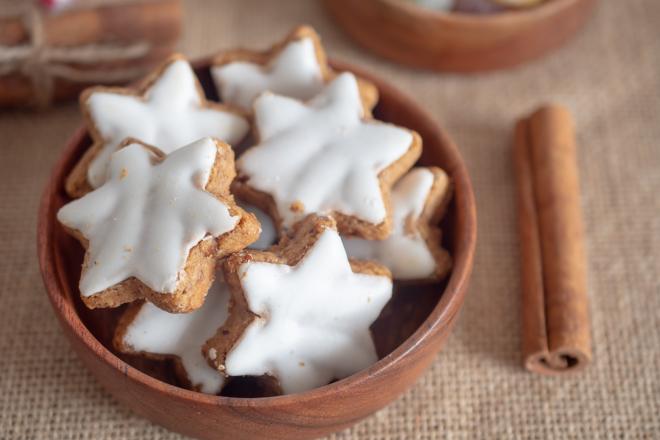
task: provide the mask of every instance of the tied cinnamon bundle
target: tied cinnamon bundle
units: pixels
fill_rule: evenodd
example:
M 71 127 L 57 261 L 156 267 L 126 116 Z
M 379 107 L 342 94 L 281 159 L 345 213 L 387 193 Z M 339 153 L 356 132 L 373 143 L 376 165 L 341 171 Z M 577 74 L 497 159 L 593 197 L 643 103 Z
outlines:
M 0 0 L 0 107 L 34 106 L 46 108 L 51 102 L 73 97 L 86 87 L 93 84 L 121 84 L 143 76 L 173 51 L 181 30 L 181 0 L 78 0 L 62 11 L 50 11 L 33 1 Z
M 582 369 L 591 361 L 591 347 L 586 278 L 585 256 L 579 194 L 579 186 L 574 128 L 570 113 L 560 106 L 546 106 L 517 123 L 515 137 L 514 154 L 518 193 L 518 205 L 520 236 L 523 326 L 523 351 L 525 367 L 530 371 L 545 374 L 561 374 Z

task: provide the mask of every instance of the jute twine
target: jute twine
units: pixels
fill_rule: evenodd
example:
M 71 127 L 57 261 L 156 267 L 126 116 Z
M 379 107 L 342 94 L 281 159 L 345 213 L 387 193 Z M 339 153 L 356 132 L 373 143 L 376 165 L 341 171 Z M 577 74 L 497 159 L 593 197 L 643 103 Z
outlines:
M 56 79 L 60 78 L 72 82 L 80 83 L 125 82 L 144 74 L 144 68 L 131 66 L 114 68 L 94 69 L 88 68 L 100 63 L 139 60 L 149 52 L 151 45 L 144 40 L 129 44 L 91 44 L 72 47 L 48 46 L 44 33 L 44 12 L 35 1 L 10 2 L 12 3 L 0 2 L 2 8 L 1 17 L 20 17 L 31 39 L 28 43 L 15 46 L 0 46 L 0 76 L 16 73 L 21 73 L 30 79 L 34 92 L 34 104 L 40 108 L 46 107 L 52 102 Z M 124 0 L 95 0 L 82 2 L 74 8 L 87 8 L 114 5 L 132 2 Z M 84 66 L 82 69 L 74 65 Z

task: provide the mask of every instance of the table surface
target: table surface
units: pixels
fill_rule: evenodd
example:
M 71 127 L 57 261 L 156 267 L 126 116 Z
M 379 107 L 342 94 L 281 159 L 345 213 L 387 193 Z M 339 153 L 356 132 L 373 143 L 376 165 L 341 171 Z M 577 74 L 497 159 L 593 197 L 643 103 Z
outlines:
M 294 0 L 271 2 L 266 0 L 214 1 L 186 1 L 186 29 L 181 50 L 192 57 L 239 45 L 265 48 L 297 24 L 310 23 L 320 32 L 330 56 L 357 63 L 388 79 L 419 101 L 450 133 L 464 155 L 474 183 L 478 207 L 480 233 L 474 274 L 465 306 L 455 331 L 432 367 L 413 388 L 392 405 L 332 439 L 537 438 L 660 438 L 660 195 L 660 2 L 656 0 L 601 1 L 595 17 L 570 45 L 540 61 L 510 71 L 464 76 L 418 71 L 391 64 L 357 48 L 329 20 L 318 1 Z M 0 113 L 0 388 L 0 438 L 57 438 L 104 439 L 179 438 L 175 435 L 132 414 L 105 393 L 75 357 L 60 330 L 44 293 L 35 254 L 36 215 L 39 196 L 51 167 L 73 129 L 81 122 L 76 104 L 69 104 L 40 114 Z M 584 212 L 587 232 L 594 363 L 581 375 L 551 379 L 530 374 L 521 369 L 519 264 L 511 148 L 513 122 L 547 100 L 564 104 L 572 110 L 577 122 Z

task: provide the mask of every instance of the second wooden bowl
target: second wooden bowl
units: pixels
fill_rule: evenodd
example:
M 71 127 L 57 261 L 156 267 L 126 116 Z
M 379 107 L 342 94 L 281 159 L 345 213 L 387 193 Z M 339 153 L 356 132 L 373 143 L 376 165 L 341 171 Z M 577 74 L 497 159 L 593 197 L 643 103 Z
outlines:
M 374 112 L 377 118 L 418 130 L 424 140 L 424 154 L 419 163 L 440 166 L 448 172 L 454 183 L 454 198 L 444 224 L 444 243 L 454 258 L 454 268 L 445 283 L 396 293 L 372 329 L 381 359 L 369 368 L 342 380 L 304 393 L 284 396 L 252 398 L 236 383 L 226 395 L 216 396 L 199 393 L 177 387 L 171 373 L 160 364 L 149 363 L 113 352 L 110 341 L 118 310 L 87 310 L 79 299 L 78 286 L 82 251 L 78 243 L 65 232 L 55 219 L 56 211 L 68 201 L 63 188 L 65 178 L 91 141 L 82 127 L 72 138 L 55 167 L 41 202 L 38 227 L 38 252 L 42 274 L 50 301 L 65 333 L 81 360 L 116 399 L 140 414 L 174 431 L 205 439 L 309 439 L 344 429 L 386 405 L 411 386 L 432 362 L 452 329 L 463 302 L 472 268 L 476 239 L 476 211 L 470 179 L 456 147 L 430 116 L 411 100 L 390 85 L 350 66 L 334 63 L 337 69 L 354 71 L 373 81 L 380 88 L 381 100 Z M 208 72 L 208 61 L 198 64 L 197 72 L 208 95 L 215 96 Z
M 539 6 L 523 10 L 480 15 L 461 13 L 445 13 L 431 10 L 403 0 L 325 0 L 325 6 L 341 27 L 357 42 L 376 53 L 397 62 L 417 67 L 456 72 L 472 72 L 507 68 L 539 57 L 563 45 L 582 27 L 594 8 L 597 0 L 551 0 Z

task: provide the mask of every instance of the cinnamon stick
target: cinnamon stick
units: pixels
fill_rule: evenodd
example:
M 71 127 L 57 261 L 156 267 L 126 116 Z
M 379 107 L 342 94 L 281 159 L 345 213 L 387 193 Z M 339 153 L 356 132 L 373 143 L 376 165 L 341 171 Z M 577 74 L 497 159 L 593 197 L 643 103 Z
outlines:
M 143 1 L 137 0 L 133 3 L 117 4 L 87 9 L 73 9 L 62 13 L 54 14 L 44 13 L 42 19 L 44 41 L 46 46 L 77 46 L 107 42 L 129 42 L 137 40 L 161 44 L 174 42 L 178 39 L 181 29 L 181 5 L 179 0 Z M 31 37 L 23 16 L 0 17 L 0 46 L 11 46 L 29 42 Z
M 523 346 L 524 364 L 529 371 L 545 374 L 560 374 L 583 369 L 591 360 L 590 323 L 588 309 L 584 244 L 579 193 L 579 185 L 574 127 L 570 113 L 561 106 L 544 106 L 517 124 L 514 145 L 514 160 L 518 191 L 518 211 L 520 232 Z

